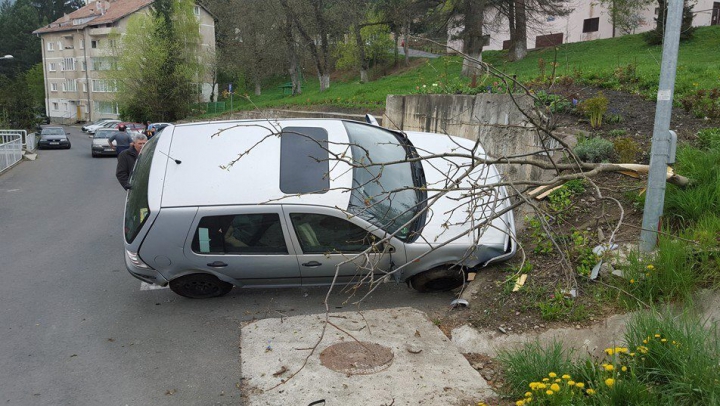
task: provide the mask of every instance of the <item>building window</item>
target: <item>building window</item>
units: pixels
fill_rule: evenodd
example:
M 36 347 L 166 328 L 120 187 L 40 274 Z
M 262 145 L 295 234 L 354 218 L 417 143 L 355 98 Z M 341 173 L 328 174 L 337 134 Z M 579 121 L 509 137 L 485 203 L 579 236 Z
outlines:
M 49 51 L 53 51 L 54 49 L 54 43 L 52 42 L 48 42 L 47 45 L 47 50 Z
M 63 103 L 63 109 L 64 111 L 68 111 L 68 103 Z
M 53 72 L 57 70 L 56 63 L 49 63 L 48 65 L 48 69 L 49 71 L 53 71 Z
M 63 48 L 62 43 L 61 41 L 57 41 L 57 48 L 58 50 L 62 50 Z
M 59 110 L 59 104 L 57 102 L 53 102 L 52 105 L 52 109 L 56 111 Z
M 87 92 L 87 83 L 83 82 L 82 85 L 82 92 Z
M 116 58 L 110 57 L 97 57 L 91 58 L 92 66 L 92 70 L 101 71 L 116 69 L 117 67 L 117 63 Z
M 117 103 L 109 101 L 95 101 L 95 110 L 101 114 L 112 114 L 119 115 L 119 107 Z
M 73 58 L 64 58 L 64 60 L 62 66 L 62 70 L 65 71 L 72 71 L 76 70 L 75 63 L 75 59 Z
M 97 80 L 95 78 L 92 82 L 92 92 L 116 92 L 116 87 L 114 82 L 109 80 Z
M 200 6 L 195 5 L 193 9 L 194 15 L 199 16 L 200 14 Z
M 77 90 L 77 84 L 75 80 L 66 80 L 66 84 L 65 82 L 64 87 L 68 92 L 76 92 Z
M 85 43 L 84 39 L 80 39 L 79 43 L 79 47 L 80 49 L 84 49 L 85 47 Z
M 113 50 L 116 46 L 116 40 L 112 39 L 108 40 L 109 44 L 108 44 L 110 48 L 113 48 Z
M 583 33 L 595 32 L 599 30 L 599 17 L 594 18 L 586 19 L 585 18 L 583 25 Z
M 62 84 L 62 91 L 65 92 L 67 91 L 67 84 L 68 83 L 64 82 Z
M 82 71 L 86 71 L 87 69 L 87 62 L 83 60 L 81 63 L 81 69 Z
M 52 83 L 50 84 L 51 88 L 51 91 L 55 91 L 54 92 L 58 91 L 58 88 L 57 83 Z
M 100 40 L 91 40 L 91 48 L 95 49 L 99 47 Z

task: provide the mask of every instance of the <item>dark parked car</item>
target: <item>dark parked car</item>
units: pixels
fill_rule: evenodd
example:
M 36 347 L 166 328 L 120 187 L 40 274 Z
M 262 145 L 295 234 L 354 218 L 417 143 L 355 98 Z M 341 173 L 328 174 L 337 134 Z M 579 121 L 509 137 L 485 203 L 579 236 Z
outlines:
M 61 148 L 70 149 L 71 145 L 70 141 L 63 127 L 46 127 L 42 129 L 38 143 L 38 149 L 53 148 Z

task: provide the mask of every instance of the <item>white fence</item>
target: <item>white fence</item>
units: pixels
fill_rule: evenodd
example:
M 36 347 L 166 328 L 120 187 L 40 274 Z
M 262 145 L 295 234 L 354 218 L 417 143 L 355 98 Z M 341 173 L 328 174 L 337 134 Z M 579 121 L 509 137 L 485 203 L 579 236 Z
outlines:
M 22 151 L 23 147 L 21 134 L 0 134 L 0 173 L 2 173 L 9 168 L 14 165 L 22 159 Z
M 0 136 L 16 135 L 20 136 L 22 140 L 22 144 L 27 151 L 34 151 L 36 148 L 36 138 L 35 133 L 28 134 L 26 130 L 0 130 Z M 5 141 L 4 137 L 2 141 Z

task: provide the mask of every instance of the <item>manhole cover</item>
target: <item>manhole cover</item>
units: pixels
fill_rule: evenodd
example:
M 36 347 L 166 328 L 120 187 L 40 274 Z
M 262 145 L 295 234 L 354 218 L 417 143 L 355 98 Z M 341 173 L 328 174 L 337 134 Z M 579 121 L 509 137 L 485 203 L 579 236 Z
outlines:
M 321 364 L 328 368 L 341 373 L 349 375 L 363 375 L 376 373 L 386 369 L 391 365 L 394 357 L 391 349 L 375 343 L 351 341 L 353 342 L 344 342 L 332 345 L 325 349 L 320 355 Z

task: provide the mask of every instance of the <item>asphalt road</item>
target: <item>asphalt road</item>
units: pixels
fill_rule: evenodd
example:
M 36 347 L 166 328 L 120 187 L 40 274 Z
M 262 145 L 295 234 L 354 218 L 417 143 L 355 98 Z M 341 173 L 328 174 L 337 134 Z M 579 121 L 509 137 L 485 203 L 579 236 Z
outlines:
M 73 149 L 39 151 L 37 161 L 24 161 L 0 177 L 0 303 L 0 403 L 10 405 L 192 405 L 241 404 L 240 381 L 240 324 L 251 319 L 323 313 L 325 289 L 234 290 L 222 299 L 192 300 L 177 296 L 168 289 L 142 290 L 140 283 L 124 270 L 121 226 L 125 193 L 114 177 L 116 160 L 112 158 L 90 158 L 90 139 L 76 127 L 68 127 Z M 377 309 L 410 306 L 425 312 L 446 308 L 453 298 L 451 294 L 418 294 L 403 285 L 386 284 L 365 303 L 361 309 Z M 347 295 L 333 294 L 331 304 L 332 309 L 352 310 L 356 307 L 344 303 Z

